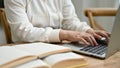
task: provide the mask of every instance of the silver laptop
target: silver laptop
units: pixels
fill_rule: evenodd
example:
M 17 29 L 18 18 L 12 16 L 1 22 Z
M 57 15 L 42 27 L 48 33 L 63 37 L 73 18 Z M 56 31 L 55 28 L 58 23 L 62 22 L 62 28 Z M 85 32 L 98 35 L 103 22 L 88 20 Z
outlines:
M 71 47 L 73 50 L 74 51 L 78 53 L 79 53 L 91 56 L 100 58 L 104 59 L 107 58 L 119 50 L 120 50 L 120 6 L 119 9 L 118 9 L 116 17 L 114 23 L 113 28 L 111 34 L 110 42 L 107 44 L 105 43 L 101 43 L 105 41 L 101 41 L 97 42 L 101 45 L 97 46 L 87 46 L 77 43 L 72 43 L 64 44 L 64 46 L 69 47 Z

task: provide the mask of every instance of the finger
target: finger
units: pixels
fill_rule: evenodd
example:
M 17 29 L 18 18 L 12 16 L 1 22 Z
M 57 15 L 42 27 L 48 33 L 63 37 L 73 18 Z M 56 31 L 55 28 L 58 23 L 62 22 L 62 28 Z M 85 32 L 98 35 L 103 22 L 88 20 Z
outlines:
M 98 38 L 98 40 L 102 38 L 102 36 L 95 33 L 94 36 L 97 40 Z
M 94 44 L 91 38 L 90 37 L 86 37 L 88 38 L 84 38 L 92 45 L 94 45 Z
M 96 34 L 102 35 L 100 36 L 106 37 L 107 42 L 109 39 L 109 37 L 106 32 L 99 32 Z
M 108 43 L 110 39 L 108 35 L 106 34 L 108 33 L 100 33 L 104 35 L 102 36 L 106 38 L 106 42 Z
M 85 45 L 89 45 L 89 43 L 83 38 L 81 38 L 80 41 L 82 41 Z
M 83 38 L 79 36 L 81 35 L 77 35 L 76 41 L 79 41 L 84 43 L 82 44 L 89 45 L 89 43 Z
M 93 36 L 89 37 L 92 39 L 94 45 L 98 45 L 98 44 Z

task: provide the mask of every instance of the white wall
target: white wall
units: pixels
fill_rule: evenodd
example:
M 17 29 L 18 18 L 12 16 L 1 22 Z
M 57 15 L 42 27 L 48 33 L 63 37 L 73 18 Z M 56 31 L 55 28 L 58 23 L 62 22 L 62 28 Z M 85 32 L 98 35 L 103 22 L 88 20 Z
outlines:
M 72 0 L 74 5 L 76 9 L 76 12 L 81 21 L 87 21 L 89 23 L 88 19 L 84 16 L 84 12 L 83 14 L 85 8 L 95 8 L 93 7 L 97 8 L 95 7 L 106 8 L 114 8 L 118 7 L 118 4 L 119 0 Z M 97 17 L 97 22 L 101 23 L 99 24 L 102 25 L 107 31 L 111 32 L 113 24 L 114 18 L 115 17 L 99 17 L 98 19 Z

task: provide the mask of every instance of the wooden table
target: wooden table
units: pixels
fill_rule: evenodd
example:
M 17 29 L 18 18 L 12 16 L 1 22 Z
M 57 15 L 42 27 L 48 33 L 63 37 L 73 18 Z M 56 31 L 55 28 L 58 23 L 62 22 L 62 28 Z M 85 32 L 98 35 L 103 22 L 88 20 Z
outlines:
M 96 58 L 88 56 L 85 56 L 86 61 L 87 59 L 88 65 L 83 67 L 78 67 L 81 68 L 120 68 L 120 51 L 119 51 L 113 55 L 112 56 L 108 58 L 103 60 L 101 59 Z M 84 55 L 83 54 L 83 56 L 84 56 Z
M 120 68 L 120 51 L 119 51 L 113 55 L 112 56 L 108 58 L 103 60 L 104 59 L 100 59 L 88 56 L 83 55 L 81 55 L 85 57 L 85 59 L 88 63 L 88 65 L 81 67 L 75 67 L 78 68 Z M 16 45 L 14 44 L 9 44 L 9 46 L 12 45 Z M 18 44 L 19 44 L 19 43 L 18 42 Z M 8 44 L 7 43 L 7 45 L 8 45 Z

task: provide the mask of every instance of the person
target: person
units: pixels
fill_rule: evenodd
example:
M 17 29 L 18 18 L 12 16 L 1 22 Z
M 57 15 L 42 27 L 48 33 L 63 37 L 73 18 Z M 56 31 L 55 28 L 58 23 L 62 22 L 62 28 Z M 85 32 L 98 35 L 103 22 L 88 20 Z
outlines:
M 5 7 L 5 11 L 7 19 L 10 25 L 12 36 L 13 43 L 14 42 L 34 42 L 38 41 L 43 42 L 47 42 L 51 43 L 56 42 L 60 42 L 66 40 L 72 42 L 82 42 L 85 44 L 98 45 L 98 44 L 95 39 L 101 39 L 102 37 L 106 37 L 107 40 L 109 40 L 109 33 L 105 32 L 106 31 L 95 30 L 90 27 L 86 22 L 81 22 L 78 18 L 75 12 L 75 10 L 74 5 L 73 5 L 71 0 L 4 0 Z

